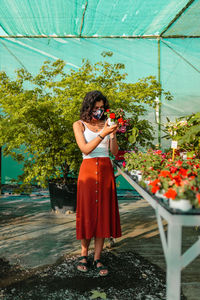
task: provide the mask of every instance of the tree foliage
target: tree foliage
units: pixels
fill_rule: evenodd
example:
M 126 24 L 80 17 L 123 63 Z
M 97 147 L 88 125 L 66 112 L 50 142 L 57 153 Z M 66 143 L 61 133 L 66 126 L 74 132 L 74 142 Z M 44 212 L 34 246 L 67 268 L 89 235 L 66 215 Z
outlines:
M 11 79 L 5 72 L 0 72 L 0 103 L 2 112 L 0 118 L 0 143 L 4 148 L 4 155 L 11 155 L 15 160 L 24 162 L 23 174 L 18 179 L 25 184 L 32 183 L 36 183 L 42 186 L 46 186 L 49 179 L 62 177 L 66 180 L 70 171 L 76 172 L 79 167 L 81 159 L 81 154 L 76 144 L 72 128 L 72 123 L 79 119 L 79 112 L 82 101 L 86 93 L 92 90 L 99 90 L 106 95 L 109 100 L 110 106 L 114 108 L 120 107 L 124 109 L 130 116 L 132 126 L 137 129 L 128 132 L 129 136 L 135 136 L 128 140 L 127 136 L 119 138 L 122 147 L 129 148 L 137 143 L 143 146 L 148 145 L 153 140 L 153 131 L 150 123 L 146 120 L 141 120 L 141 116 L 144 116 L 146 111 L 145 105 L 155 108 L 155 99 L 163 92 L 160 85 L 153 76 L 142 79 L 135 83 L 126 83 L 125 65 L 118 63 L 112 64 L 106 61 L 102 61 L 92 64 L 87 60 L 83 60 L 82 66 L 77 70 L 70 70 L 67 74 L 65 71 L 65 64 L 61 59 L 54 62 L 45 61 L 38 74 L 34 76 L 24 69 L 16 70 L 16 80 Z M 170 100 L 172 95 L 165 93 L 165 97 Z M 112 55 L 110 54 L 102 53 L 104 57 Z M 139 131 L 141 134 L 134 134 Z

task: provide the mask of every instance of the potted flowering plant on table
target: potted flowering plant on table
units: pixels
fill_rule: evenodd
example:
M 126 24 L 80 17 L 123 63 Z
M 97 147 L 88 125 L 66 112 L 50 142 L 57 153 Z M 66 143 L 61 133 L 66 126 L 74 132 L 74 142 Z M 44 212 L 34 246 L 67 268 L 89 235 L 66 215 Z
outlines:
M 177 118 L 174 122 L 170 121 L 167 117 L 167 122 L 164 126 L 164 127 L 163 131 L 167 134 L 162 138 L 170 139 L 174 140 L 178 142 L 178 148 L 176 152 L 178 153 L 185 158 L 194 156 L 196 157 L 200 157 L 200 112 L 197 112 L 197 113 L 182 117 Z
M 146 183 L 149 182 L 150 178 L 154 176 L 157 174 L 157 170 L 160 169 L 163 162 L 167 155 L 160 150 L 158 150 L 148 149 L 147 152 L 137 152 L 133 151 L 125 154 L 125 165 L 124 165 L 129 172 L 133 175 L 142 175 L 136 179 L 140 179 L 141 183 L 144 187 L 146 187 Z
M 133 152 L 125 154 L 125 169 L 134 176 L 137 175 L 136 170 L 140 170 L 142 177 L 138 183 L 144 188 L 148 188 L 149 192 L 160 198 L 167 201 L 171 207 L 175 208 L 179 207 L 183 210 L 187 210 L 193 207 L 200 208 L 200 190 L 199 186 L 200 178 L 200 159 L 189 159 L 185 160 L 178 156 L 175 161 L 172 161 L 171 154 L 170 152 L 164 153 L 160 150 L 154 150 L 150 149 L 145 153 L 139 153 Z M 182 204 L 187 205 L 182 208 Z
M 179 159 L 173 162 L 173 161 L 166 160 L 165 164 L 163 165 L 162 170 L 158 170 L 157 174 L 151 177 L 151 180 L 149 184 L 150 190 L 153 194 L 155 194 L 161 191 L 165 199 L 169 199 L 169 203 L 170 207 L 174 208 L 178 208 L 185 211 L 190 209 L 193 207 L 199 207 L 200 205 L 199 191 L 200 167 L 200 162 L 198 159 L 194 160 L 187 160 L 187 161 Z

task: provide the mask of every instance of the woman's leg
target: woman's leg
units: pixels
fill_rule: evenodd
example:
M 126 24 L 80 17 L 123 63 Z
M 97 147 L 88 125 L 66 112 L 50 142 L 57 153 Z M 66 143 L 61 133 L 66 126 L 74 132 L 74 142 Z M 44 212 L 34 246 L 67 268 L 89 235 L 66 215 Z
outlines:
M 95 238 L 95 248 L 94 261 L 98 260 L 99 258 L 100 260 L 101 253 L 103 249 L 104 241 L 106 239 L 102 238 Z M 108 274 L 108 270 L 106 268 L 101 270 L 100 269 L 100 273 L 103 275 L 107 275 Z M 97 263 L 97 267 L 103 266 L 103 264 L 101 263 Z
M 88 251 L 91 239 L 82 239 L 81 242 L 81 256 L 88 256 Z M 77 268 L 80 270 L 87 270 L 87 267 L 82 265 L 78 265 Z M 82 259 L 78 262 L 84 263 L 87 263 L 87 261 L 84 257 L 84 259 Z
M 81 256 L 88 256 L 88 250 L 90 243 L 91 239 L 82 239 L 81 242 Z
M 100 259 L 101 253 L 103 249 L 104 242 L 104 238 L 95 238 L 95 249 L 94 260 Z

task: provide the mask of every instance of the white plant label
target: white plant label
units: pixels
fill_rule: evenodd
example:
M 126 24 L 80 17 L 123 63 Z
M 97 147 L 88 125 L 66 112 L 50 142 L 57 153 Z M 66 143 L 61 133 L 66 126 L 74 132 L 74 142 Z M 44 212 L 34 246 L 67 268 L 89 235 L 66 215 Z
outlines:
M 176 141 L 172 141 L 171 144 L 171 148 L 173 149 L 177 149 L 178 142 Z

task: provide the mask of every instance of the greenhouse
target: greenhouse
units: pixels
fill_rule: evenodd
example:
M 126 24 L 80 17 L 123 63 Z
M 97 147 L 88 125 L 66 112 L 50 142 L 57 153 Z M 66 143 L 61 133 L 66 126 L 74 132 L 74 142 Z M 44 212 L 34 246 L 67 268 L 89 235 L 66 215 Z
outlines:
M 82 101 L 86 93 L 96 89 L 108 98 L 110 106 L 108 111 L 103 113 L 110 119 L 115 114 L 119 127 L 116 135 L 118 139 L 119 151 L 110 156 L 113 161 L 118 192 L 123 194 L 123 190 L 130 189 L 134 199 L 145 199 L 155 210 L 163 249 L 167 266 L 167 300 L 182 299 L 180 271 L 199 255 L 199 242 L 193 242 L 193 246 L 181 258 L 181 227 L 195 227 L 199 230 L 200 220 L 200 83 L 200 0 L 142 0 L 75 0 L 0 0 L 0 104 L 1 108 L 0 129 L 1 156 L 0 161 L 1 186 L 17 185 L 17 193 L 28 193 L 32 186 L 46 190 L 50 180 L 62 177 L 67 184 L 77 178 L 82 158 L 74 136 L 73 125 L 78 120 Z M 187 200 L 186 208 L 178 208 L 176 200 Z M 107 299 L 100 289 L 93 297 Z M 76 196 L 72 196 L 70 204 L 76 211 Z M 168 243 L 166 237 L 163 219 L 168 223 Z M 177 264 L 170 248 L 174 245 Z M 55 210 L 55 203 L 51 202 L 51 208 Z M 49 188 L 54 197 L 55 190 Z M 103 142 L 104 136 L 99 135 Z M 170 289 L 176 289 L 174 294 Z M 171 278 L 170 273 L 176 274 Z
M 101 60 L 103 51 L 113 51 L 113 56 L 108 61 L 124 63 L 126 68 L 128 82 L 135 82 L 139 79 L 149 76 L 155 76 L 161 83 L 164 90 L 170 91 L 173 96 L 173 101 L 169 102 L 162 100 L 161 116 L 164 122 L 167 115 L 171 120 L 178 116 L 188 115 L 199 110 L 199 68 L 200 63 L 199 38 L 200 34 L 199 29 L 199 1 L 126 1 L 126 5 L 123 1 L 77 1 L 68 2 L 64 1 L 22 1 L 17 1 L 1 1 L 0 16 L 1 21 L 0 34 L 1 39 L 0 58 L 1 69 L 11 76 L 15 76 L 15 70 L 23 67 L 35 75 L 45 60 L 55 61 L 60 58 L 66 62 L 66 68 L 77 70 L 81 65 L 83 59 L 88 59 L 93 63 Z M 7 157 L 2 159 L 2 182 L 8 180 L 19 172 L 19 167 Z M 149 117 L 151 122 L 155 122 L 154 111 Z

